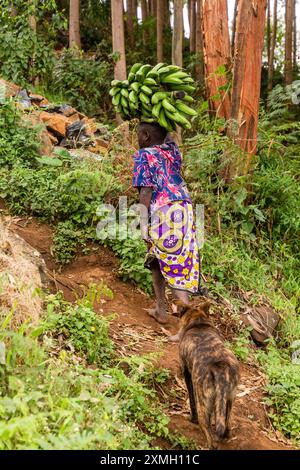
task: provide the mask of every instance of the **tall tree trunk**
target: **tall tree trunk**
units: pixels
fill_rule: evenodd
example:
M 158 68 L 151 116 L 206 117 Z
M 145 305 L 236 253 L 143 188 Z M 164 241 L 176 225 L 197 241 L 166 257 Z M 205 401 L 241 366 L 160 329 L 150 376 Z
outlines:
M 296 8 L 297 0 L 294 0 L 293 17 L 293 67 L 294 71 L 296 70 L 297 66 L 297 23 Z
M 268 71 L 268 91 L 271 91 L 273 87 L 274 65 L 275 50 L 276 46 L 277 36 L 277 6 L 278 8 L 277 0 L 274 0 L 273 21 L 270 52 L 270 57 Z
M 237 161 L 231 162 L 229 174 L 226 175 L 230 179 L 239 174 L 247 174 L 249 170 L 252 157 L 256 152 L 260 92 L 261 88 L 261 79 L 262 57 L 264 42 L 264 34 L 267 0 L 256 0 L 255 4 L 252 0 L 240 0 L 238 13 L 233 76 L 232 98 L 231 105 L 231 119 L 235 121 L 236 125 L 231 126 L 228 133 L 233 137 L 235 142 L 247 153 L 246 161 Z
M 238 6 L 239 0 L 235 0 L 234 10 L 233 17 L 232 29 L 231 44 L 231 54 L 233 58 L 234 52 L 235 39 L 236 29 L 236 22 L 237 18 Z
M 293 6 L 294 0 L 286 0 L 285 21 L 285 84 L 288 85 L 292 83 L 293 79 Z
M 133 4 L 133 0 L 127 0 L 127 23 L 128 35 L 129 45 L 132 49 L 134 46 L 134 23 L 133 19 L 134 17 Z
M 69 19 L 69 46 L 70 48 L 75 47 L 81 48 L 80 27 L 80 0 L 70 0 Z
M 196 74 L 196 78 L 200 86 L 204 87 L 205 82 L 204 61 L 204 55 L 203 32 L 203 15 L 202 6 L 203 0 L 197 0 L 196 5 L 196 16 L 195 39 L 195 49 L 197 57 L 196 58 L 196 66 L 195 70 Z
M 157 0 L 157 4 L 156 6 L 157 10 L 156 14 L 157 22 L 157 63 L 163 62 L 163 43 L 164 21 L 164 1 L 166 0 Z
M 268 68 L 270 65 L 270 59 L 271 41 L 271 0 L 268 0 L 267 11 L 267 52 Z
M 156 16 L 157 4 L 157 0 L 150 0 L 149 6 L 149 10 L 150 16 L 154 17 Z
M 142 21 L 143 33 L 142 31 L 143 42 L 144 46 L 147 46 L 148 42 L 149 36 L 147 29 L 145 29 L 145 24 L 147 20 L 149 15 L 148 8 L 148 4 L 147 0 L 141 0 L 141 5 Z
M 174 24 L 173 28 L 172 49 L 172 63 L 182 67 L 182 57 L 183 35 L 183 0 L 174 0 Z
M 132 0 L 133 16 L 135 18 L 137 18 L 137 0 Z
M 231 61 L 230 46 L 230 40 L 228 22 L 227 0 L 203 0 L 203 11 L 202 16 L 203 20 L 204 42 L 204 54 L 206 73 L 206 77 L 207 95 L 209 99 L 210 107 L 211 112 L 218 116 L 227 119 L 230 117 L 230 96 L 228 88 L 224 90 L 221 88 L 226 87 L 227 81 L 226 71 L 229 66 Z
M 182 67 L 183 63 L 183 56 L 182 52 L 183 44 L 183 0 L 174 0 L 174 21 L 172 41 L 172 64 L 178 65 L 178 66 Z M 177 135 L 178 143 L 181 143 L 181 128 L 177 125 Z
M 190 47 L 190 51 L 192 54 L 195 53 L 196 49 L 196 0 L 189 0 L 189 17 L 190 37 L 189 45 Z
M 123 0 L 111 0 L 111 6 L 112 28 L 112 40 L 113 52 L 120 54 L 119 60 L 115 61 L 114 72 L 114 78 L 118 80 L 124 80 L 127 78 L 126 67 L 125 42 L 124 35 L 123 6 Z M 117 115 L 117 123 L 123 122 L 122 121 L 119 115 Z

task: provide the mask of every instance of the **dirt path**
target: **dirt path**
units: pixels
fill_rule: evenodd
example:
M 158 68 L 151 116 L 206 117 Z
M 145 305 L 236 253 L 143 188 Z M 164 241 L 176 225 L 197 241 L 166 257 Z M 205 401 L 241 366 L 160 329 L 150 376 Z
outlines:
M 40 224 L 35 219 L 13 218 L 11 228 L 15 232 L 41 253 L 46 263 L 50 276 L 52 288 L 62 290 L 66 298 L 71 301 L 83 292 L 83 286 L 87 286 L 91 283 L 98 283 L 102 281 L 112 289 L 114 294 L 114 299 L 96 306 L 97 310 L 104 315 L 113 313 L 117 313 L 117 318 L 112 322 L 111 333 L 113 340 L 117 343 L 120 354 L 143 354 L 149 352 L 161 352 L 160 366 L 170 369 L 170 383 L 159 391 L 164 402 L 168 404 L 168 411 L 171 421 L 170 428 L 176 430 L 195 441 L 200 448 L 205 448 L 205 440 L 198 427 L 189 421 L 189 411 L 187 394 L 179 370 L 177 345 L 168 343 L 161 327 L 152 319 L 148 316 L 144 309 L 152 305 L 151 300 L 137 288 L 120 280 L 117 275 L 118 263 L 112 252 L 101 247 L 93 248 L 91 254 L 83 256 L 79 255 L 77 259 L 60 272 L 58 267 L 53 260 L 50 250 L 52 242 L 52 232 L 48 225 Z M 264 396 L 263 391 L 264 377 L 255 366 L 241 364 L 242 377 L 233 411 L 232 428 L 232 439 L 222 448 L 227 449 L 292 449 L 292 447 L 273 430 L 267 417 L 263 401 Z M 166 327 L 172 334 L 176 332 L 176 318 L 171 318 Z M 171 397 L 169 392 L 170 388 L 174 392 Z

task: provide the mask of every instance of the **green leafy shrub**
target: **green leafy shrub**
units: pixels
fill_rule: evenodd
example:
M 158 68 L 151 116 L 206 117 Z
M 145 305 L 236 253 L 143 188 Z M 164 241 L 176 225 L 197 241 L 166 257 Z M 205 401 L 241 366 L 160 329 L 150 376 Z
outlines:
M 42 326 L 46 332 L 48 331 L 55 335 L 63 335 L 65 341 L 70 343 L 79 354 L 85 354 L 89 363 L 94 363 L 104 365 L 111 359 L 114 347 L 112 342 L 108 336 L 108 321 L 95 313 L 92 304 L 89 299 L 86 297 L 74 306 L 60 300 L 54 299 L 53 303 L 48 303 L 48 313 L 47 318 Z
M 53 75 L 53 86 L 55 91 L 60 93 L 65 97 L 68 102 L 86 114 L 91 115 L 97 114 L 105 105 L 108 95 L 112 73 L 112 65 L 100 60 L 95 59 L 95 57 L 87 57 L 81 52 L 77 50 L 65 49 L 55 65 Z
M 21 118 L 21 114 L 12 101 L 7 101 L 0 105 L 0 167 L 5 166 L 10 168 L 14 165 L 25 166 L 36 166 L 36 159 L 40 145 L 40 143 L 37 130 L 25 125 Z
M 291 356 L 287 350 L 277 350 L 275 342 L 270 342 L 267 352 L 262 352 L 257 353 L 258 358 L 264 369 L 267 375 L 268 381 L 266 388 L 268 395 L 266 399 L 266 403 L 270 408 L 269 414 L 275 427 L 289 437 L 299 441 L 300 431 L 300 364 L 296 362 L 293 363 Z

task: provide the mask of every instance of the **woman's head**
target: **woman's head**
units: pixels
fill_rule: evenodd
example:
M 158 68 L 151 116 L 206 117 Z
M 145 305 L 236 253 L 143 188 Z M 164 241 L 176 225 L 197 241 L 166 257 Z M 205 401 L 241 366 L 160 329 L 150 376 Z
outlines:
M 167 130 L 156 123 L 149 123 L 141 122 L 139 126 L 137 131 L 138 137 L 139 148 L 144 148 L 149 147 L 155 145 L 161 145 L 164 141 L 167 135 Z

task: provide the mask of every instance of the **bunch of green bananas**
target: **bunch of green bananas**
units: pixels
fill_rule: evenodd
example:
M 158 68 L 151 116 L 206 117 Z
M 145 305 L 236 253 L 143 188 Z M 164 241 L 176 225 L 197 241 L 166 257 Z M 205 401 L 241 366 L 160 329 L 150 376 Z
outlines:
M 109 93 L 112 97 L 112 102 L 115 108 L 116 112 L 120 114 L 123 119 L 128 120 L 134 118 L 138 118 L 143 122 L 157 122 L 169 131 L 175 130 L 177 124 L 185 129 L 190 129 L 191 125 L 188 119 L 193 116 L 197 115 L 197 112 L 187 105 L 195 100 L 189 95 L 195 91 L 194 81 L 189 74 L 176 65 L 168 65 L 164 63 L 160 63 L 153 67 L 148 64 L 145 65 L 138 63 L 133 65 L 128 75 L 128 79 L 123 81 L 114 80 L 110 83 L 112 87 Z

